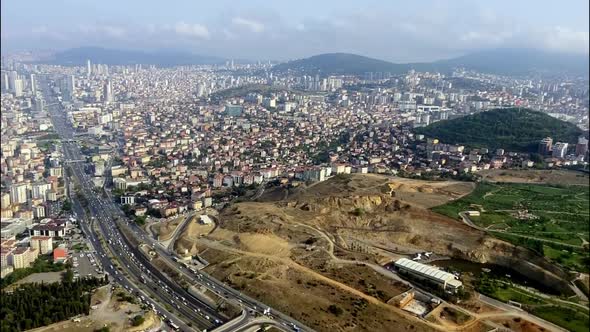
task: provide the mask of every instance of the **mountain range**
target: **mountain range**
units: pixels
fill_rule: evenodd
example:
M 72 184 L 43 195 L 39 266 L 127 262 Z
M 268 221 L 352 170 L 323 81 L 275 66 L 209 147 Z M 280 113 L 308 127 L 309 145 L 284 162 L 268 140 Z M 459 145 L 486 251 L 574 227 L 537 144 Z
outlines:
M 589 65 L 588 55 L 575 55 L 528 49 L 494 49 L 473 53 L 450 59 L 431 62 L 413 63 L 395 63 L 354 54 L 346 53 L 328 53 L 297 60 L 282 63 L 273 67 L 272 71 L 276 73 L 293 71 L 308 74 L 317 74 L 326 75 L 341 74 L 362 75 L 367 72 L 389 72 L 393 74 L 402 74 L 411 69 L 418 71 L 435 71 L 445 73 L 451 72 L 454 68 L 461 67 L 486 73 L 510 75 L 519 75 L 531 73 L 546 73 L 550 74 L 561 73 L 588 75 Z M 111 49 L 96 47 L 80 47 L 56 53 L 40 62 L 53 64 L 68 65 L 85 65 L 87 60 L 96 63 L 112 65 L 151 64 L 164 67 L 183 65 L 221 64 L 228 59 L 214 56 L 199 55 L 187 52 L 166 50 L 149 52 L 145 51 Z
M 146 51 L 111 49 L 96 47 L 80 47 L 66 50 L 56 53 L 40 62 L 53 64 L 75 66 L 86 65 L 87 59 L 93 63 L 97 63 L 111 65 L 124 65 L 139 64 L 154 65 L 164 67 L 188 65 L 223 64 L 226 60 L 219 57 L 199 55 L 181 51 L 173 51 L 167 50 L 150 52 Z
M 273 71 L 278 72 L 294 71 L 310 74 L 318 73 L 323 75 L 344 74 L 362 75 L 367 72 L 389 72 L 393 74 L 401 74 L 413 69 L 417 71 L 435 71 L 449 74 L 454 68 L 460 67 L 486 73 L 509 75 L 521 75 L 531 73 L 564 73 L 588 75 L 588 55 L 575 55 L 556 53 L 530 49 L 494 49 L 469 54 L 455 58 L 425 63 L 410 63 L 400 64 L 348 53 L 328 53 L 283 63 L 273 67 Z

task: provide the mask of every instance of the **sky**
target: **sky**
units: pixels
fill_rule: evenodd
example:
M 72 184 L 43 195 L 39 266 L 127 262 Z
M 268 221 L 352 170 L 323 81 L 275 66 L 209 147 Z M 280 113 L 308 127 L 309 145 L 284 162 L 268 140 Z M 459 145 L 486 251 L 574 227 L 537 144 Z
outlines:
M 27 50 L 60 50 L 74 47 L 91 46 L 125 49 L 158 50 L 169 49 L 187 51 L 198 54 L 240 59 L 286 60 L 333 52 L 345 52 L 359 54 L 396 62 L 428 61 L 448 58 L 483 49 L 507 47 L 523 47 L 570 53 L 589 54 L 589 0 L 424 0 L 414 1 L 384 0 L 380 1 L 324 0 L 243 0 L 186 1 L 182 0 L 155 1 L 151 0 L 62 0 L 58 1 L 36 0 L 1 1 L 1 52 Z

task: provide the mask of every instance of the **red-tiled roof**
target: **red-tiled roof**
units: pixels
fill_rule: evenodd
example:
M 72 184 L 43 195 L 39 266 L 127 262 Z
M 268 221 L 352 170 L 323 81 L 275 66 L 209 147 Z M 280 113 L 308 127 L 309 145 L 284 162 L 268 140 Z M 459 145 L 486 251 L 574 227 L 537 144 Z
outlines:
M 55 248 L 53 252 L 53 256 L 54 260 L 62 258 L 66 258 L 67 256 L 67 250 L 63 248 Z

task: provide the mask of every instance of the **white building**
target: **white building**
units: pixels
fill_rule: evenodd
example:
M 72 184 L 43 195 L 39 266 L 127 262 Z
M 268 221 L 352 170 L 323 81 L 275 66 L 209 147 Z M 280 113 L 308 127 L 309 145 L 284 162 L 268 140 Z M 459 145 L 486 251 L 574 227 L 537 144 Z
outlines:
M 206 215 L 200 215 L 199 218 L 199 222 L 200 224 L 209 225 L 213 223 L 212 219 L 208 216 Z
M 565 158 L 567 152 L 568 144 L 568 143 L 557 142 L 553 147 L 552 154 L 553 157 L 562 159 Z
M 12 185 L 10 188 L 10 198 L 12 203 L 17 204 L 22 204 L 27 202 L 28 196 L 28 186 L 25 184 L 15 184 L 17 185 Z
M 435 267 L 424 264 L 405 258 L 401 258 L 395 262 L 395 267 L 401 275 L 408 275 L 415 279 L 418 279 L 438 286 L 447 291 L 455 292 L 463 286 L 461 281 L 457 280 L 453 274 L 441 270 Z
M 121 199 L 121 204 L 125 205 L 126 204 L 131 205 L 135 204 L 135 197 L 133 196 L 121 196 L 120 201 Z

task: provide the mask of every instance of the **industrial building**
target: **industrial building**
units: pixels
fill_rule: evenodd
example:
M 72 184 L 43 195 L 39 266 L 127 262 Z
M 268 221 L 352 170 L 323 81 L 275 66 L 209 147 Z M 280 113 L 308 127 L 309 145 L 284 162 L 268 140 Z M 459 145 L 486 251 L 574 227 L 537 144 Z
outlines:
M 405 258 L 401 258 L 395 262 L 395 267 L 401 275 L 405 274 L 421 281 L 425 281 L 440 287 L 446 291 L 455 292 L 463 286 L 461 281 L 457 280 L 453 274 L 441 270 L 435 267 L 424 264 Z

